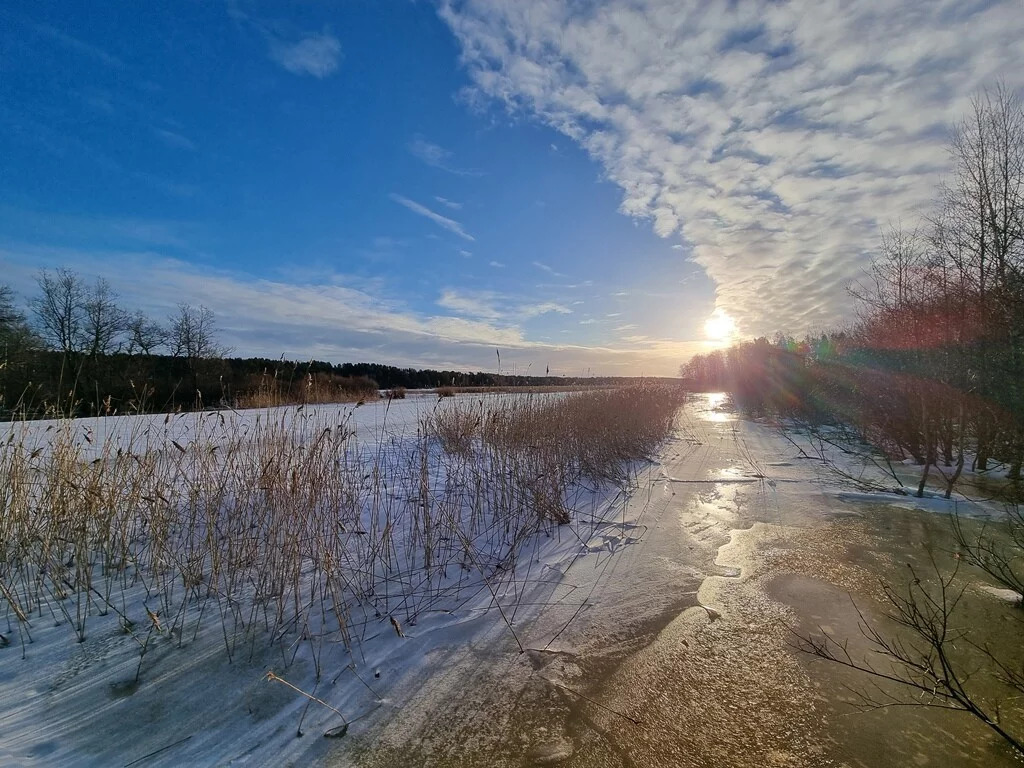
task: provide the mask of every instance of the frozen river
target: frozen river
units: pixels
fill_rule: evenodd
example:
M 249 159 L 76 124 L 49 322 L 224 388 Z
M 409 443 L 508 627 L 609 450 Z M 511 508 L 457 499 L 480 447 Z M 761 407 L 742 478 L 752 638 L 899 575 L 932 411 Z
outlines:
M 1017 764 L 1007 748 L 967 715 L 914 707 L 858 712 L 852 690 L 868 686 L 866 679 L 793 650 L 791 628 L 827 630 L 861 643 L 852 596 L 874 622 L 880 605 L 879 577 L 903 578 L 906 561 L 922 562 L 928 545 L 942 546 L 948 525 L 945 515 L 918 509 L 898 497 L 861 495 L 848 481 L 803 454 L 774 427 L 739 419 L 718 396 L 696 398 L 684 411 L 678 431 L 597 546 L 565 568 L 563 580 L 529 618 L 515 625 L 524 654 L 503 625 L 491 624 L 468 643 L 434 649 L 430 667 L 403 681 L 393 711 L 362 737 L 338 745 L 327 761 L 332 765 L 529 766 L 992 766 Z

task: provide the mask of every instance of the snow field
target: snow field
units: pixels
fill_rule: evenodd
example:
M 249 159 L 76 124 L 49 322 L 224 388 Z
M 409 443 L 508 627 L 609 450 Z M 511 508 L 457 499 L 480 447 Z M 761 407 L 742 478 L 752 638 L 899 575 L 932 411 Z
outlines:
M 560 564 L 589 549 L 614 500 L 630 490 L 634 464 L 651 453 L 672 427 L 678 394 L 648 388 L 568 395 L 413 398 L 359 408 L 331 406 L 9 424 L 0 435 L 0 653 L 0 683 L 9 735 L 0 739 L 0 756 L 8 764 L 103 764 L 167 748 L 166 760 L 217 764 L 244 761 L 258 739 L 262 757 L 321 749 L 314 741 L 293 744 L 296 729 L 339 733 L 386 702 L 380 668 L 425 663 L 432 642 L 449 641 L 494 608 L 511 631 L 516 613 L 534 591 L 559 580 Z M 181 708 L 174 726 L 123 742 L 94 723 L 143 714 L 165 724 L 171 701 Z M 423 655 L 402 659 L 415 647 Z

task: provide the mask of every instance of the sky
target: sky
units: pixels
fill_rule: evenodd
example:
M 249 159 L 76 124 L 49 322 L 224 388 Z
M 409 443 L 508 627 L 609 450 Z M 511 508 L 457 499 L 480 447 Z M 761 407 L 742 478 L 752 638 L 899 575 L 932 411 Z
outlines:
M 1013 90 L 1024 86 L 1024 6 L 1021 1 L 685 2 L 678 0 L 419 0 L 358 0 L 295 4 L 238 0 L 137 4 L 13 0 L 0 7 L 0 278 L 28 302 L 39 270 L 60 267 L 109 280 L 126 306 L 162 319 L 181 301 L 214 309 L 221 342 L 243 355 L 492 371 L 511 373 L 566 375 L 673 375 L 688 357 L 746 335 L 821 333 L 853 318 L 855 307 L 845 288 L 863 271 L 889 222 L 914 222 L 927 213 L 950 166 L 945 146 L 977 91 L 1001 81 Z

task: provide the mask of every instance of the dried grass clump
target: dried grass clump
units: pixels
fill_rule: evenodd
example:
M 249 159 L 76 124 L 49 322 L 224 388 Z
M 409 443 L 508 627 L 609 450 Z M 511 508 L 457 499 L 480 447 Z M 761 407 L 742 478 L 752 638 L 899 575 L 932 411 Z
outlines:
M 386 397 L 390 400 L 405 399 L 407 394 L 407 389 L 404 387 L 398 386 L 400 387 L 395 387 L 388 391 Z
M 451 386 L 443 386 L 435 388 L 434 392 L 441 398 L 453 397 L 457 392 L 456 388 Z
M 424 433 L 438 438 L 443 453 L 466 457 L 470 455 L 474 440 L 478 437 L 482 420 L 481 408 L 452 402 L 447 407 L 439 408 L 422 419 L 421 428 Z
M 424 432 L 437 438 L 444 453 L 467 457 L 473 455 L 491 480 L 512 478 L 515 497 L 529 500 L 534 513 L 544 520 L 565 524 L 572 517 L 565 501 L 568 491 L 579 482 L 629 484 L 633 463 L 648 458 L 671 431 L 676 413 L 685 396 L 679 389 L 658 385 L 644 385 L 620 389 L 480 400 L 474 405 L 454 404 L 436 409 L 424 423 Z

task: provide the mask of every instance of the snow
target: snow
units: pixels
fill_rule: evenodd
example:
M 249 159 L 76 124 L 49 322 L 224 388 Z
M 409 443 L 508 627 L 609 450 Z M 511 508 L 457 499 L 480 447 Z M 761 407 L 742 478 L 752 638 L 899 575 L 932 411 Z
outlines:
M 623 517 L 620 488 L 577 489 L 573 523 L 547 526 L 518 545 L 521 555 L 506 572 L 498 562 L 509 535 L 474 542 L 478 558 L 411 592 L 412 576 L 403 576 L 385 611 L 364 602 L 351 613 L 345 632 L 327 616 L 302 629 L 277 627 L 275 639 L 255 631 L 228 638 L 225 621 L 202 618 L 209 601 L 184 604 L 181 617 L 160 616 L 150 585 L 137 580 L 112 593 L 50 599 L 22 624 L 9 609 L 0 618 L 0 632 L 9 644 L 0 648 L 0 764 L 7 766 L 206 765 L 310 764 L 324 757 L 332 742 L 324 734 L 353 736 L 402 704 L 401 682 L 430 673 L 441 651 L 474 643 L 474 638 L 509 621 L 522 625 L 542 603 L 569 599 L 576 588 L 564 576 L 581 559 L 611 556 L 639 539 L 635 522 Z M 396 467 L 415 442 L 421 418 L 435 409 L 482 402 L 478 396 L 416 397 L 361 406 L 331 406 L 81 419 L 70 425 L 83 460 L 96 460 L 118 449 L 194 452 L 196 446 L 223 446 L 239 435 L 254 435 L 269 424 L 286 426 L 313 442 L 326 424 L 351 431 L 354 455 L 368 467 L 393 455 Z M 65 424 L 43 421 L 0 426 L 0 440 L 21 440 L 35 451 L 51 451 Z M 393 556 L 403 563 L 411 530 L 397 530 Z M 85 600 L 85 640 L 79 643 L 73 624 Z M 414 488 L 388 487 L 392 498 L 408 498 Z M 490 408 L 516 396 L 488 395 Z M 443 479 L 430 489 L 439 499 L 446 492 Z
M 1001 588 L 986 584 L 981 584 L 977 587 L 982 592 L 1002 601 L 1017 604 L 1021 602 L 1022 598 L 1021 594 L 1011 589 Z

